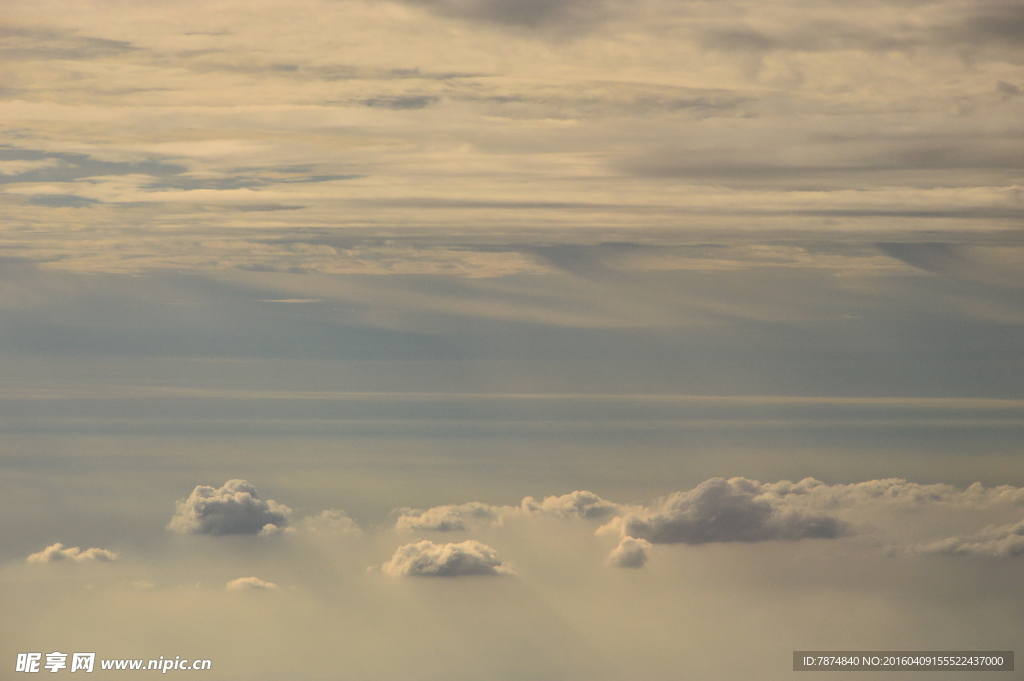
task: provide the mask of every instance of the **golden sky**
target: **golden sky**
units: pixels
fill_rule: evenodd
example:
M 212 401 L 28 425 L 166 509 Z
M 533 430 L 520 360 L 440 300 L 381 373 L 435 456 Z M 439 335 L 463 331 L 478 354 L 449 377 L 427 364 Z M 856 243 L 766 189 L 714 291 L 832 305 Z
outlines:
M 98 658 L 210 658 L 207 680 L 562 680 L 790 679 L 792 650 L 1013 650 L 1024 627 L 1019 574 L 1024 548 L 1024 355 L 1024 8 L 1011 1 L 389 0 L 115 1 L 5 0 L 0 25 L 0 664 L 12 666 L 20 653 L 95 652 Z M 127 678 L 132 672 L 95 670 L 96 678 Z

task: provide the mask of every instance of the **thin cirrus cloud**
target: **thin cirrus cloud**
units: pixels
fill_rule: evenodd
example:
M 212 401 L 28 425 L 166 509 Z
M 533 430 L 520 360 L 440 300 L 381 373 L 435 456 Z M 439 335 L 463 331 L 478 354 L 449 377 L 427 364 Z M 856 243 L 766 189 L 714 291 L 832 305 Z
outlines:
M 26 560 L 29 563 L 69 562 L 80 563 L 93 561 L 104 562 L 114 562 L 119 555 L 112 551 L 100 548 L 90 548 L 83 551 L 78 547 L 72 547 L 64 548 L 62 543 L 58 542 L 39 552 L 29 555 Z
M 492 575 L 507 574 L 511 572 L 493 548 L 476 540 L 467 540 L 460 543 L 436 544 L 427 540 L 416 543 L 407 544 L 398 548 L 389 561 L 382 565 L 381 569 L 385 574 L 395 577 L 417 576 L 422 577 L 453 577 L 477 575 Z
M 784 51 L 821 53 L 845 50 L 863 52 L 904 52 L 932 48 L 938 49 L 954 47 L 982 51 L 1016 46 L 1024 42 L 1024 12 L 1019 3 L 988 0 L 967 5 L 949 2 L 934 3 L 925 11 L 918 13 L 914 21 L 906 21 L 906 15 L 894 13 L 887 16 L 869 8 L 892 7 L 892 2 L 865 3 L 860 11 L 820 4 L 810 11 L 803 11 L 788 24 L 774 23 L 765 20 L 772 14 L 786 9 L 760 9 L 747 2 L 728 3 L 735 9 L 746 8 L 750 12 L 705 28 L 700 33 L 700 42 L 707 49 L 761 52 Z
M 286 527 L 291 509 L 272 500 L 261 500 L 255 487 L 245 480 L 232 479 L 219 488 L 201 485 L 196 487 L 188 498 L 178 501 L 176 511 L 167 528 L 181 533 L 218 535 L 239 534 L 271 534 Z
M 443 17 L 490 23 L 494 25 L 536 29 L 556 26 L 576 33 L 591 27 L 605 17 L 610 3 L 605 0 L 406 0 L 407 4 L 424 7 Z
M 54 60 L 87 60 L 115 56 L 136 50 L 129 42 L 77 35 L 73 31 L 22 27 L 18 28 L 5 27 L 0 29 L 0 57 L 5 61 Z
M 709 172 L 717 184 L 784 188 L 796 172 L 800 186 L 821 184 L 838 171 L 837 190 L 797 196 L 805 209 L 854 221 L 848 189 L 860 186 L 865 211 L 894 210 L 870 187 L 913 187 L 914 177 L 882 177 L 888 170 L 942 170 L 963 175 L 939 184 L 977 191 L 976 168 L 1012 172 L 1020 163 L 1014 96 L 1020 91 L 1020 77 L 1006 51 L 1021 43 L 1019 2 L 937 3 L 912 9 L 899 2 L 872 2 L 858 8 L 832 4 L 615 2 L 600 0 L 407 0 L 403 9 L 391 3 L 319 3 L 314 11 L 274 11 L 281 3 L 264 3 L 274 22 L 249 21 L 225 32 L 231 5 L 216 3 L 190 17 L 188 31 L 159 30 L 136 9 L 114 27 L 50 3 L 18 3 L 21 26 L 9 29 L 2 46 L 13 58 L 34 60 L 23 85 L 48 84 L 51 102 L 5 102 L 4 117 L 19 121 L 26 131 L 8 153 L 59 157 L 60 167 L 40 167 L 17 178 L 22 187 L 8 192 L 32 222 L 42 213 L 82 205 L 77 220 L 102 220 L 108 205 L 123 206 L 146 224 L 173 204 L 214 233 L 231 226 L 236 210 L 273 211 L 276 224 L 336 226 L 340 214 L 360 223 L 384 211 L 384 223 L 396 224 L 395 215 L 444 214 L 444 225 L 486 207 L 490 223 L 503 211 L 566 218 L 579 225 L 577 210 L 602 211 L 601 222 L 633 220 L 619 209 L 687 210 L 700 203 Z M 89 146 L 57 140 L 58 131 L 87 113 L 102 130 L 139 130 L 139 143 L 97 134 Z M 780 212 L 789 225 L 796 214 L 783 194 L 724 197 L 721 210 Z M 332 25 L 349 20 L 374 48 L 354 48 L 342 64 L 323 60 L 334 53 Z M 71 80 L 62 65 L 70 57 L 133 64 L 134 68 L 104 68 L 104 82 Z M 469 36 L 446 42 L 443 63 L 425 57 L 453 19 L 479 22 Z M 486 35 L 498 28 L 560 27 L 579 39 L 540 46 L 533 30 L 504 31 L 504 41 Z M 928 213 L 900 210 L 906 219 L 979 218 L 956 210 L 973 199 L 969 190 L 946 208 Z M 84 91 L 125 106 L 85 107 L 62 103 Z M 334 145 L 354 129 L 359 143 L 339 161 Z M 1016 208 L 994 199 L 988 220 L 1005 221 Z M 136 105 L 139 89 L 159 87 L 159 99 Z M 528 183 L 519 197 L 507 192 L 509 176 Z M 973 66 L 931 54 L 953 48 Z M 660 179 L 688 176 L 701 179 L 687 188 Z M 634 34 L 652 42 L 642 55 L 631 48 Z M 172 131 L 176 139 L 154 144 L 147 135 Z M 451 147 L 422 144 L 440 134 Z M 612 18 L 598 38 L 587 31 Z M 282 129 L 299 137 L 279 144 Z M 977 67 L 994 60 L 1002 65 L 993 71 Z M 376 139 L 402 139 L 405 144 L 377 144 Z M 180 139 L 183 130 L 196 130 L 195 139 Z M 622 172 L 644 182 L 623 182 Z M 135 184 L 116 178 L 138 174 Z M 213 105 L 229 96 L 231 107 Z

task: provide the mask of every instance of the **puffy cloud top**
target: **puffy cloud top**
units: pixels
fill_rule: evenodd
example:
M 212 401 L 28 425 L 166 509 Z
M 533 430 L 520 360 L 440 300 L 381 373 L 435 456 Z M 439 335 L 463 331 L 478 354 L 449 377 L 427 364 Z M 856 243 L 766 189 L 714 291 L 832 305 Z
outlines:
M 232 534 L 268 534 L 287 525 L 287 519 L 292 510 L 272 500 L 260 500 L 255 487 L 245 480 L 235 479 L 227 481 L 221 488 L 198 485 L 187 499 L 178 501 L 176 511 L 167 528 L 182 533 L 219 535 Z
M 648 560 L 648 550 L 651 546 L 650 542 L 643 539 L 638 539 L 631 537 L 623 537 L 618 546 L 608 555 L 607 564 L 622 568 L 642 568 Z
M 1000 557 L 1014 557 L 1024 555 L 1024 520 L 1015 524 L 998 525 L 990 525 L 974 535 L 950 537 L 936 542 L 918 545 L 913 551 L 921 553 L 944 554 L 969 554 Z
M 788 507 L 777 498 L 781 495 L 755 481 L 740 478 L 713 478 L 702 483 L 692 490 L 674 493 L 654 507 L 629 512 L 605 526 L 602 530 L 618 530 L 625 536 L 645 539 L 653 543 L 666 544 L 678 543 L 697 544 L 712 542 L 752 542 L 770 540 L 838 537 L 846 532 L 845 524 L 832 517 Z
M 382 571 L 391 576 L 425 576 L 448 577 L 471 575 L 493 575 L 509 572 L 494 549 L 478 541 L 470 540 L 458 543 L 435 544 L 427 540 L 399 547 L 390 560 L 382 565 Z
M 42 551 L 29 555 L 26 560 L 30 563 L 54 562 L 68 560 L 76 562 L 94 561 L 111 562 L 117 559 L 117 553 L 105 549 L 97 548 L 90 548 L 84 551 L 77 547 L 63 548 L 62 543 L 55 543 Z
M 519 507 L 505 506 L 495 506 L 479 502 L 471 502 L 459 505 L 444 505 L 425 510 L 406 508 L 399 509 L 400 514 L 396 522 L 396 529 L 408 531 L 464 531 L 475 525 L 491 523 L 500 524 L 504 517 L 519 514 L 547 514 L 565 518 L 570 517 L 581 517 L 591 519 L 603 518 L 618 513 L 620 506 L 588 491 L 576 491 L 560 496 L 549 496 L 540 501 L 532 497 L 524 498 Z
M 1008 485 L 986 488 L 980 483 L 974 483 L 965 490 L 946 484 L 920 484 L 897 478 L 879 479 L 849 484 L 829 485 L 813 478 L 806 478 L 796 483 L 785 481 L 763 484 L 751 481 L 765 499 L 776 503 L 797 504 L 830 508 L 888 504 L 909 507 L 918 507 L 930 504 L 969 507 L 977 507 L 1001 504 L 1024 505 L 1024 489 Z
M 256 577 L 243 577 L 227 582 L 226 588 L 230 590 L 251 590 L 255 589 L 259 590 L 274 589 L 280 588 L 276 584 L 262 580 Z
M 562 517 L 577 516 L 587 518 L 602 518 L 616 513 L 619 508 L 617 504 L 605 500 L 590 491 L 575 491 L 570 494 L 559 496 L 549 496 L 540 502 L 531 497 L 524 498 L 520 507 L 525 511 L 532 513 L 536 512 L 549 513 Z
M 467 529 L 467 524 L 476 521 L 492 522 L 499 519 L 499 508 L 478 502 L 470 502 L 459 505 L 448 505 L 435 507 L 425 510 L 406 508 L 400 509 L 400 514 L 396 522 L 396 529 L 407 531 L 463 531 Z

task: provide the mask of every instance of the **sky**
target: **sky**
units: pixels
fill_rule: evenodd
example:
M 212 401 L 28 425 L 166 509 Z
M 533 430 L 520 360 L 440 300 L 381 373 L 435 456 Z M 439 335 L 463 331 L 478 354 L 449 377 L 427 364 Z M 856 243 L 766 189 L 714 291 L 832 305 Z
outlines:
M 5 1 L 0 29 L 0 664 L 14 670 L 19 653 L 69 653 L 96 652 L 95 679 L 155 674 L 99 669 L 102 659 L 209 659 L 208 681 L 790 680 L 794 650 L 1015 650 L 1024 631 L 1024 352 L 1024 6 L 1012 1 L 391 0 Z

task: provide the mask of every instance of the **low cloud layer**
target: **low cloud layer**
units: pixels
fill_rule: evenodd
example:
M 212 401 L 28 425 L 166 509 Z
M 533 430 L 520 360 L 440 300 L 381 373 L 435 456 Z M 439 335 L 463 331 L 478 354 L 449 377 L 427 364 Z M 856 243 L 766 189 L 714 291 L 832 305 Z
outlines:
M 599 519 L 605 522 L 595 533 L 616 536 L 621 540 L 605 561 L 613 567 L 640 568 L 647 564 L 652 545 L 811 540 L 832 540 L 855 535 L 888 534 L 889 540 L 913 553 L 968 553 L 995 556 L 1024 554 L 1024 524 L 990 527 L 978 534 L 953 537 L 929 544 L 917 544 L 923 537 L 901 518 L 926 518 L 932 513 L 951 513 L 967 528 L 973 515 L 986 516 L 991 523 L 991 514 L 1019 513 L 1024 504 L 1024 489 L 1008 485 L 988 487 L 976 482 L 965 489 L 943 483 L 921 484 L 897 478 L 879 479 L 847 484 L 829 484 L 813 478 L 767 483 L 739 477 L 730 479 L 713 478 L 644 506 L 615 503 L 587 490 L 537 499 L 526 496 L 519 506 L 498 506 L 476 501 L 427 509 L 401 509 L 394 528 L 400 531 L 470 532 L 503 526 L 506 522 L 527 523 L 534 517 Z M 384 569 L 390 574 L 451 574 L 488 573 L 499 565 L 478 559 L 488 553 L 464 552 L 465 543 L 437 545 L 423 542 L 402 547 Z
M 812 538 L 836 538 L 847 532 L 846 524 L 831 516 L 804 512 L 794 509 L 785 509 L 766 498 L 765 491 L 759 483 L 742 478 L 713 478 L 686 492 L 676 492 L 652 507 L 629 512 L 605 526 L 604 531 L 618 530 L 623 536 L 644 539 L 656 544 L 700 544 L 712 542 L 753 542 L 771 540 L 792 540 Z
M 245 480 L 235 479 L 227 481 L 221 488 L 198 485 L 188 498 L 177 502 L 177 509 L 167 528 L 180 533 L 217 535 L 238 534 L 271 534 L 286 526 L 291 509 L 272 500 L 261 500 L 255 487 Z
M 1008 485 L 986 487 L 980 483 L 975 483 L 963 490 L 947 483 L 921 484 L 897 478 L 879 479 L 849 484 L 829 485 L 813 478 L 806 478 L 796 483 L 784 480 L 777 483 L 762 483 L 735 478 L 730 483 L 740 481 L 742 485 L 776 506 L 811 509 L 844 508 L 887 505 L 905 508 L 922 508 L 931 504 L 953 508 L 981 508 L 1003 505 L 1017 506 L 1024 505 L 1024 489 Z
M 919 484 L 896 478 L 872 480 L 858 483 L 830 485 L 813 478 L 806 478 L 798 482 L 763 483 L 743 478 L 712 478 L 688 491 L 677 492 L 650 506 L 631 508 L 599 529 L 599 533 L 645 539 L 656 544 L 730 542 L 751 542 L 775 540 L 832 539 L 852 534 L 854 528 L 838 516 L 847 511 L 871 512 L 885 514 L 895 509 L 911 510 L 932 507 L 968 511 L 999 507 L 1015 508 L 1024 505 L 1024 489 L 1008 485 L 989 487 L 976 483 L 963 490 L 948 484 Z
M 243 577 L 227 582 L 226 589 L 231 590 L 262 590 L 279 589 L 278 585 L 271 582 L 265 581 L 255 577 Z
M 64 548 L 62 543 L 58 542 L 37 553 L 29 555 L 26 560 L 30 563 L 40 563 L 64 561 L 83 562 L 91 561 L 112 562 L 117 559 L 118 554 L 109 550 L 98 548 L 90 548 L 84 551 L 77 547 Z
M 504 521 L 517 516 L 522 523 L 538 515 L 608 520 L 596 533 L 619 535 L 620 542 L 607 558 L 607 565 L 624 568 L 642 568 L 647 564 L 653 544 L 692 544 L 835 539 L 861 533 L 874 533 L 886 527 L 902 535 L 901 514 L 929 510 L 958 513 L 968 522 L 971 514 L 996 510 L 1013 511 L 1024 505 L 1024 489 L 1011 486 L 986 487 L 977 482 L 965 489 L 945 484 L 919 484 L 896 478 L 831 485 L 813 478 L 765 483 L 744 478 L 710 478 L 690 490 L 678 491 L 648 506 L 632 506 L 615 503 L 586 490 L 539 500 L 526 496 L 519 507 L 495 506 L 479 502 L 434 507 L 426 510 L 403 509 L 394 527 L 404 531 L 468 531 L 502 525 Z M 500 571 L 501 562 L 493 550 L 477 542 L 438 545 L 428 541 L 402 546 L 382 569 L 391 575 L 433 575 L 490 574 Z M 920 553 L 970 553 L 1003 557 L 1024 552 L 1024 524 L 990 527 L 974 536 L 954 537 L 910 550 Z
M 459 543 L 435 544 L 429 541 L 424 541 L 399 547 L 390 560 L 381 566 L 383 572 L 391 576 L 416 576 L 449 577 L 472 575 L 495 575 L 509 572 L 494 549 L 478 541 L 469 540 Z
M 912 552 L 928 554 L 975 555 L 998 557 L 1015 557 L 1024 555 L 1024 520 L 1015 524 L 991 525 L 972 535 L 949 537 L 936 542 L 921 544 L 913 548 Z

